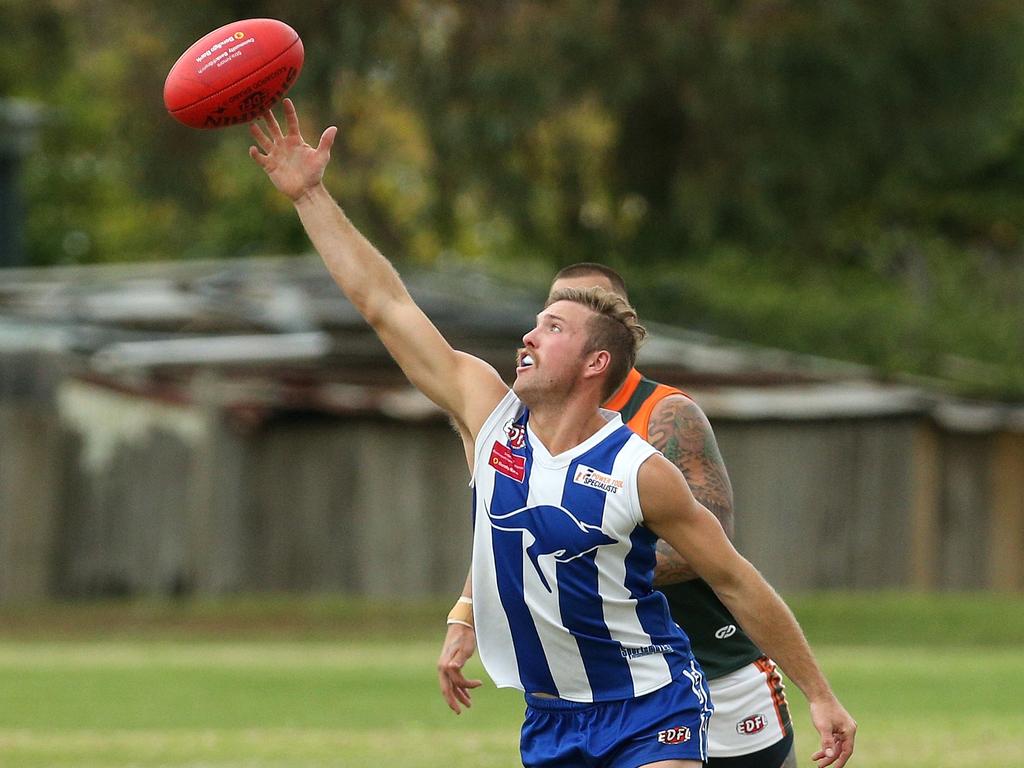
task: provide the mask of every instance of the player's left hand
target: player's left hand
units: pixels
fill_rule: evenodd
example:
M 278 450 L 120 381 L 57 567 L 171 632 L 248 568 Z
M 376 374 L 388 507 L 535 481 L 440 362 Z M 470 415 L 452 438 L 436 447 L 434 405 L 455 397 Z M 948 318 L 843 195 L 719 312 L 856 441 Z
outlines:
M 482 686 L 482 681 L 477 679 L 468 679 L 463 675 L 462 668 L 475 651 L 476 645 L 475 631 L 468 627 L 454 623 L 449 625 L 437 666 L 441 693 L 448 705 L 456 715 L 461 714 L 461 707 L 471 708 L 470 690 Z
M 812 720 L 821 737 L 821 749 L 810 757 L 821 768 L 831 766 L 841 768 L 846 764 L 853 752 L 857 724 L 836 698 L 832 694 L 819 701 L 810 701 L 810 712 Z

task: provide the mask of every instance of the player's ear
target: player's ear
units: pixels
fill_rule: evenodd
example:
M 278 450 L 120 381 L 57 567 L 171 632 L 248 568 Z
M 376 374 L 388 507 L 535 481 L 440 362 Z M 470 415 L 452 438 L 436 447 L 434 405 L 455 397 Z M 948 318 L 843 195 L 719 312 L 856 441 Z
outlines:
M 606 350 L 597 350 L 588 355 L 585 363 L 584 376 L 588 378 L 592 376 L 600 376 L 606 374 L 611 364 L 611 354 Z

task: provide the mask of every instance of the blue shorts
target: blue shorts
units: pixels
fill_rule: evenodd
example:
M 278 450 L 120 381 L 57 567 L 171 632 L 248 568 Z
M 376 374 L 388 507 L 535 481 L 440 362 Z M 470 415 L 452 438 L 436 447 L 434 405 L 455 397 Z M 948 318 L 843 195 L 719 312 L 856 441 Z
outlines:
M 580 703 L 559 699 L 548 699 L 526 694 L 527 709 L 521 735 L 521 754 L 524 768 L 635 768 L 659 761 L 686 759 L 703 761 L 707 759 L 707 730 L 712 711 L 711 700 L 700 668 L 694 663 L 691 669 L 666 686 L 638 698 L 596 703 Z

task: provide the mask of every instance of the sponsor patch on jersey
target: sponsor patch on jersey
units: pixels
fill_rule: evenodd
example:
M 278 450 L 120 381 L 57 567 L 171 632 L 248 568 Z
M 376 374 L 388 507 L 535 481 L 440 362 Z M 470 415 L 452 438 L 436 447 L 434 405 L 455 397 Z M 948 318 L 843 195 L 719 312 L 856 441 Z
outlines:
M 754 735 L 764 730 L 767 726 L 768 721 L 765 715 L 759 714 L 750 715 L 744 718 L 736 724 L 736 732 L 741 735 Z
M 510 447 L 514 449 L 520 449 L 525 447 L 526 439 L 526 428 L 524 424 L 516 423 L 512 418 L 504 426 L 504 431 L 508 438 Z
M 620 653 L 623 658 L 632 659 L 650 655 L 674 653 L 673 646 L 666 644 L 656 644 L 637 648 L 620 647 Z
M 579 465 L 576 470 L 574 477 L 574 482 L 581 485 L 598 489 L 607 493 L 617 494 L 624 486 L 624 481 L 609 475 L 603 473 L 593 468 L 583 465 Z
M 691 734 L 690 729 L 685 726 L 680 726 L 659 731 L 657 739 L 659 743 L 674 745 L 684 743 L 690 740 Z
M 737 628 L 734 624 L 729 624 L 718 629 L 714 634 L 717 639 L 727 639 L 736 633 Z
M 489 461 L 490 466 L 500 473 L 520 483 L 525 481 L 525 457 L 515 455 L 510 448 L 496 441 L 493 446 Z

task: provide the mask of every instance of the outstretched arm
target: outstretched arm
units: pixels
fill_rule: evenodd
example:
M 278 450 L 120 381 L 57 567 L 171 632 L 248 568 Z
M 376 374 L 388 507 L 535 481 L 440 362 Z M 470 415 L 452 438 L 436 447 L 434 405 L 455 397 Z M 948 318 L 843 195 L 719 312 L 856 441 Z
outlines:
M 284 105 L 287 133 L 283 131 L 270 110 L 264 115 L 265 129 L 253 122 L 250 130 L 258 146 L 250 147 L 250 156 L 262 167 L 276 188 L 292 200 L 308 235 L 336 283 L 372 327 L 411 382 L 429 398 L 468 427 L 473 436 L 508 389 L 491 366 L 481 360 L 453 349 L 412 299 L 394 268 L 348 219 L 321 182 L 338 129 L 332 126 L 323 132 L 315 149 L 303 140 L 293 102 L 285 98 Z
M 852 755 L 856 724 L 836 698 L 815 659 L 799 625 L 789 608 L 755 568 L 735 550 L 717 519 L 695 500 L 679 470 L 662 456 L 653 455 L 641 467 L 638 480 L 641 506 L 646 525 L 679 552 L 714 590 L 753 641 L 777 662 L 808 699 L 814 724 L 821 738 L 821 749 L 811 758 L 819 762 L 819 768 L 832 765 L 841 768 Z
M 733 497 L 731 484 L 710 423 L 700 407 L 691 399 L 682 395 L 670 395 L 659 402 L 652 411 L 648 425 L 648 441 L 682 472 L 695 498 L 718 518 L 729 537 L 733 536 Z M 657 547 L 657 559 L 653 583 L 658 586 L 682 582 L 696 578 L 696 573 L 681 555 L 663 540 L 659 540 Z

